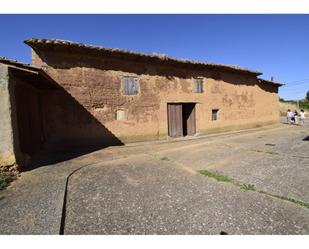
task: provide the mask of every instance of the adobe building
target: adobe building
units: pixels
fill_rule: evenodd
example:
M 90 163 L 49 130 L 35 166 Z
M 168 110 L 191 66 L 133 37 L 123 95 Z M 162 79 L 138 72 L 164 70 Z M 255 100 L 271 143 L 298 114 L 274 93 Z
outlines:
M 32 65 L 27 65 L 4 58 L 0 59 L 0 123 L 1 129 L 0 164 L 22 164 L 30 160 L 32 156 L 41 151 L 52 150 L 72 151 L 87 148 L 95 149 L 134 142 L 154 140 L 163 140 L 186 136 L 197 136 L 217 132 L 242 129 L 279 123 L 279 113 L 278 88 L 282 84 L 258 78 L 262 73 L 235 66 L 216 64 L 171 58 L 164 55 L 146 54 L 94 46 L 54 39 L 31 39 L 24 42 L 32 48 Z

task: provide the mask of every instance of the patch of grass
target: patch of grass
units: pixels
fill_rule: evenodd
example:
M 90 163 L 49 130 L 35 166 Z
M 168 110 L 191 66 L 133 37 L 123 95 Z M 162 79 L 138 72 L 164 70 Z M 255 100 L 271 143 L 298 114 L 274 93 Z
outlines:
M 255 191 L 256 190 L 255 185 L 251 184 L 241 184 L 239 185 L 240 189 L 247 190 Z
M 11 182 L 15 179 L 15 177 L 10 175 L 0 175 L 0 190 L 2 190 L 7 187 L 10 183 Z
M 218 181 L 227 182 L 233 184 L 233 185 L 238 187 L 243 190 L 250 191 L 256 191 L 259 193 L 267 195 L 272 197 L 291 202 L 293 203 L 309 209 L 309 203 L 305 202 L 301 200 L 298 200 L 284 196 L 273 194 L 261 190 L 257 190 L 255 186 L 256 185 L 250 184 L 241 183 L 237 181 L 236 181 L 232 178 L 228 176 L 220 174 L 220 173 L 208 171 L 209 170 L 199 170 L 198 172 L 202 175 L 212 178 L 213 178 Z
M 208 177 L 216 179 L 217 181 L 228 182 L 233 182 L 233 179 L 228 176 L 223 175 L 216 172 L 212 172 L 207 170 L 199 170 L 201 171 L 197 171 L 201 174 Z
M 278 155 L 280 153 L 273 151 L 266 151 L 264 152 L 270 154 L 274 155 Z
M 302 200 L 298 200 L 291 198 L 287 197 L 278 195 L 271 195 L 274 197 L 280 198 L 280 199 L 292 202 L 296 204 L 300 205 L 309 209 L 309 203 L 301 201 Z
M 255 185 L 251 184 L 246 184 L 240 183 L 236 181 L 232 178 L 228 176 L 224 175 L 221 174 L 217 172 L 213 172 L 206 170 L 200 170 L 199 173 L 205 176 L 216 179 L 218 181 L 227 182 L 231 183 L 236 186 L 240 188 L 240 189 L 247 190 L 255 191 L 256 190 Z
M 309 209 L 309 203 L 299 200 L 298 200 L 284 196 L 273 194 L 263 191 L 257 191 L 260 193 L 271 196 L 277 198 L 281 199 L 282 200 L 288 201 L 293 203 L 304 207 Z
M 164 160 L 168 161 L 170 159 L 168 157 L 164 156 L 160 158 L 160 160 Z
M 275 155 L 279 155 L 279 153 L 275 151 L 270 151 L 256 150 L 252 150 L 255 152 L 261 153 L 265 153 Z

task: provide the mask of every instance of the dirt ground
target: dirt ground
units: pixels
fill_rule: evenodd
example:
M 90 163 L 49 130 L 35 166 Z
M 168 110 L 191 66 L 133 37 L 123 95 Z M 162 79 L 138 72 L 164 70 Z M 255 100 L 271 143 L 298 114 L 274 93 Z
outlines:
M 265 128 L 237 133 L 229 133 L 188 140 L 176 140 L 172 142 L 133 144 L 128 146 L 109 148 L 89 154 L 64 162 L 39 168 L 22 174 L 21 178 L 4 191 L 4 197 L 0 199 L 1 219 L 0 233 L 10 234 L 14 233 L 51 234 L 57 233 L 70 234 L 218 234 L 222 233 L 233 234 L 309 234 L 309 125 L 299 126 L 283 124 L 275 128 Z M 212 173 L 207 175 L 200 174 L 201 170 Z

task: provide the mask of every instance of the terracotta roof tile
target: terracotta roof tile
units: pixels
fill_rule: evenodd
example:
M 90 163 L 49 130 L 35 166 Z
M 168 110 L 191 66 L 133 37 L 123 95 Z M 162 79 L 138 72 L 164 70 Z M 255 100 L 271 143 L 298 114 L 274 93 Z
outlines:
M 269 83 L 267 84 L 272 84 L 280 86 L 286 85 L 283 83 L 275 82 L 273 81 L 260 78 L 258 79 L 260 82 Z
M 179 59 L 167 56 L 168 55 L 152 53 L 154 54 L 149 54 L 132 51 L 124 50 L 116 48 L 108 48 L 100 46 L 97 46 L 80 43 L 70 41 L 66 40 L 54 39 L 43 39 L 34 38 L 23 41 L 33 48 L 38 48 L 48 46 L 68 46 L 74 48 L 78 48 L 94 50 L 99 51 L 112 53 L 130 56 L 136 56 L 141 58 L 145 58 L 156 60 L 182 64 L 187 64 L 203 66 L 210 68 L 220 68 L 232 71 L 239 71 L 245 73 L 252 74 L 256 76 L 263 74 L 257 71 L 249 70 L 249 69 L 233 65 L 218 64 L 214 63 L 198 61 L 195 61 L 187 59 Z
M 29 64 L 23 63 L 24 62 L 20 62 L 16 60 L 9 59 L 5 57 L 1 57 L 0 55 L 0 63 L 8 65 L 12 65 L 13 66 L 25 68 L 37 71 L 41 69 L 40 68 L 34 67 Z

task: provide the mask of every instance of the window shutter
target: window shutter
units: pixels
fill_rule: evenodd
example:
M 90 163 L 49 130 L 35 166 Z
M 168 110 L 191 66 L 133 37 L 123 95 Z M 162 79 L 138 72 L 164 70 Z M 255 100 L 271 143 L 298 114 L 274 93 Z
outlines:
M 134 78 L 134 87 L 135 91 L 134 94 L 137 94 L 138 92 L 138 80 L 135 76 Z
M 127 77 L 123 77 L 123 93 L 126 95 L 136 95 L 138 92 L 138 78 L 136 77 L 125 76 Z
M 130 77 L 129 80 L 129 95 L 133 95 L 135 91 L 134 88 L 134 78 Z
M 123 79 L 123 93 L 126 94 L 127 94 L 127 79 L 125 76 Z
M 194 92 L 199 93 L 203 93 L 203 79 L 199 78 L 196 78 L 194 81 L 195 85 L 194 83 Z

